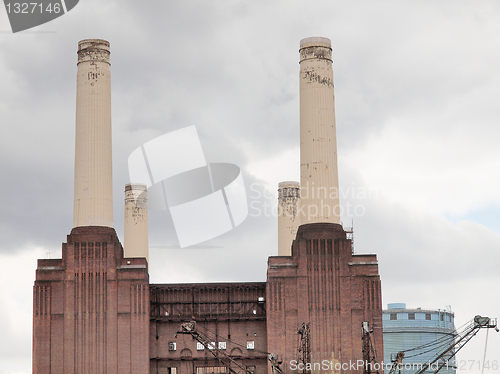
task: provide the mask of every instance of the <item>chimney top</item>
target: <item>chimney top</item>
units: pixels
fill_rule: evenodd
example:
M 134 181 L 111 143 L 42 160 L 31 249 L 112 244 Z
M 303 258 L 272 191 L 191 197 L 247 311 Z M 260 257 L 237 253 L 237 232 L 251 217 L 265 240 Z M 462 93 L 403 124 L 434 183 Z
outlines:
M 82 62 L 89 61 L 99 61 L 104 62 L 110 64 L 110 44 L 108 41 L 100 39 L 85 39 L 78 42 L 78 64 Z
M 299 51 L 300 55 L 300 62 L 307 60 L 313 59 L 318 60 L 325 60 L 330 63 L 334 61 L 332 61 L 332 52 L 331 43 L 330 39 L 322 37 L 311 37 L 300 40 L 300 47 Z
M 278 188 L 293 187 L 300 188 L 300 186 L 299 182 L 293 181 L 282 181 L 284 182 L 279 182 L 278 187 Z
M 309 38 L 305 38 L 300 41 L 300 49 L 313 46 L 331 48 L 331 42 L 329 38 L 321 37 L 307 37 Z
M 129 183 L 125 185 L 125 191 L 139 191 L 137 190 L 143 191 L 147 191 L 147 186 L 144 184 L 133 183 Z

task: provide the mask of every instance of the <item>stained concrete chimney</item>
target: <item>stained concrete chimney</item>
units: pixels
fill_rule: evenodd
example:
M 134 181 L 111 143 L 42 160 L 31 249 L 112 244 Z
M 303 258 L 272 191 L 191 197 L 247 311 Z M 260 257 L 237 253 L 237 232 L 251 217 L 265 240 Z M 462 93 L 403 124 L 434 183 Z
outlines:
M 335 223 L 340 223 L 340 211 L 339 200 L 335 114 L 331 43 L 329 39 L 321 37 L 313 37 L 300 40 L 300 119 L 301 206 L 303 206 L 301 217 L 301 224 L 320 222 Z
M 124 258 L 145 257 L 149 264 L 148 230 L 147 190 L 147 186 L 142 184 L 127 184 L 125 187 L 125 208 L 124 231 Z
M 280 182 L 278 186 L 278 249 L 278 256 L 290 256 L 292 243 L 295 238 L 299 224 L 298 209 L 300 194 L 300 187 L 298 182 L 289 181 L 285 182 Z
M 111 125 L 111 107 L 110 56 L 109 42 L 98 39 L 87 39 L 79 42 L 78 47 L 76 122 L 75 174 L 74 195 L 74 227 L 87 226 L 102 226 L 113 227 L 112 180 L 112 148 Z

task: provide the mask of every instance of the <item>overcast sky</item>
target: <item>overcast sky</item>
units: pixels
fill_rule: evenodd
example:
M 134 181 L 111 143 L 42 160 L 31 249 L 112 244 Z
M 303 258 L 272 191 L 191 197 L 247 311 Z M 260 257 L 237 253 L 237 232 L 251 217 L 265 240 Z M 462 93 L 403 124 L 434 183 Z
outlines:
M 384 304 L 405 301 L 408 307 L 446 308 L 449 304 L 456 315 L 457 328 L 477 314 L 500 318 L 500 125 L 500 1 L 444 0 L 259 1 L 99 1 L 83 0 L 68 14 L 36 28 L 12 35 L 4 7 L 0 9 L 0 186 L 2 200 L 0 224 L 0 373 L 31 373 L 32 290 L 37 258 L 60 258 L 61 246 L 72 227 L 77 42 L 87 38 L 102 38 L 111 42 L 114 192 L 115 229 L 123 240 L 123 189 L 128 180 L 127 157 L 144 142 L 174 130 L 196 125 L 208 162 L 229 162 L 241 167 L 250 202 L 262 212 L 250 208 L 250 216 L 234 230 L 194 248 L 180 249 L 170 219 L 165 213 L 150 212 L 150 276 L 152 282 L 265 281 L 268 256 L 277 254 L 277 221 L 273 214 L 264 214 L 264 204 L 275 205 L 277 183 L 284 180 L 299 180 L 299 148 L 298 45 L 303 37 L 320 36 L 331 38 L 333 50 L 341 203 L 347 210 L 342 219 L 346 227 L 354 223 L 355 252 L 378 254 Z M 458 360 L 482 361 L 486 334 L 484 330 L 459 353 Z M 500 361 L 500 334 L 490 332 L 487 359 Z M 459 373 L 480 373 L 476 367 Z

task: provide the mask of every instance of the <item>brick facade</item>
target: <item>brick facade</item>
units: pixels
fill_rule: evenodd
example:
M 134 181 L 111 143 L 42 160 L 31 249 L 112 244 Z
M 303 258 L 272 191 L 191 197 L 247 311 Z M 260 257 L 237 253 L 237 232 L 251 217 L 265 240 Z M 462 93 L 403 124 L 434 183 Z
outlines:
M 58 260 L 38 260 L 34 289 L 33 342 L 33 374 L 56 373 L 73 374 L 104 373 L 149 373 L 149 347 L 148 343 L 149 321 L 149 279 L 146 260 L 141 258 L 124 260 L 122 247 L 113 228 L 92 226 L 74 228 L 62 248 L 63 258 Z
M 310 323 L 311 362 L 320 364 L 326 359 L 330 365 L 345 365 L 341 373 L 362 373 L 362 370 L 351 370 L 351 363 L 363 360 L 361 324 L 366 320 L 374 331 L 375 351 L 383 354 L 381 286 L 376 255 L 353 255 L 350 241 L 340 225 L 329 223 L 315 223 L 300 226 L 296 239 L 292 244 L 292 256 L 270 257 L 268 263 L 267 300 L 267 322 L 268 350 L 277 354 L 283 358 L 286 372 L 290 372 L 290 362 L 297 359 L 298 336 L 297 330 L 304 323 Z M 320 371 L 316 368 L 311 372 L 316 373 Z
M 178 333 L 183 322 L 196 321 L 198 331 L 209 338 L 218 346 L 225 347 L 224 351 L 234 357 L 242 366 L 254 368 L 256 374 L 267 374 L 267 353 L 266 306 L 265 300 L 266 290 L 266 282 L 254 283 L 177 284 L 159 285 L 150 285 L 151 316 L 150 333 L 151 374 L 173 374 L 172 367 L 177 374 L 199 373 L 202 368 L 220 366 L 220 364 L 208 350 L 200 347 L 192 336 Z
M 291 373 L 290 362 L 298 359 L 298 328 L 304 323 L 310 323 L 311 362 L 348 363 L 363 359 L 361 323 L 367 321 L 373 330 L 375 351 L 382 354 L 381 303 L 381 286 L 376 255 L 356 255 L 352 253 L 351 242 L 339 224 L 315 223 L 300 226 L 292 248 L 292 256 L 269 257 L 267 283 L 149 284 L 146 259 L 123 259 L 123 251 L 113 228 L 87 227 L 74 228 L 63 246 L 63 258 L 59 260 L 39 260 L 34 288 L 33 373 L 110 373 L 199 374 L 221 365 L 206 348 L 200 350 L 192 336 L 178 333 L 181 323 L 194 320 L 200 332 L 211 337 L 218 347 L 220 342 L 237 361 L 259 374 L 270 372 L 267 356 L 270 351 L 283 360 L 285 373 Z M 362 373 L 348 368 L 334 373 Z

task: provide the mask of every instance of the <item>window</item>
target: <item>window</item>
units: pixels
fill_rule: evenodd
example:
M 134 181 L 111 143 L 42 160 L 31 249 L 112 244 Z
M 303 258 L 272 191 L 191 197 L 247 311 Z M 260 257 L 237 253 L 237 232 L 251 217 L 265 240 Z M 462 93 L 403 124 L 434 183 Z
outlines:
M 255 345 L 254 341 L 247 341 L 246 347 L 248 350 L 252 350 L 255 349 Z
M 214 342 L 210 342 L 212 343 L 208 344 L 208 349 L 210 350 L 214 350 L 216 347 L 216 343 Z
M 408 319 L 411 320 L 415 320 L 415 313 L 408 313 Z
M 196 349 L 199 351 L 204 350 L 204 345 L 199 342 L 197 342 Z
M 443 321 L 444 321 L 444 316 L 442 313 L 440 316 L 440 320 Z
M 159 368 L 158 371 L 159 374 L 177 374 L 176 367 L 162 367 L 164 368 Z
M 226 367 L 222 366 L 215 366 L 213 367 L 197 367 L 196 370 L 196 374 L 219 374 L 228 373 L 228 371 Z
M 426 313 L 425 318 L 427 320 L 431 320 L 431 314 L 430 313 Z
M 176 351 L 176 343 L 174 342 L 169 342 L 169 351 Z
M 226 342 L 219 342 L 218 345 L 219 350 L 226 350 Z
M 395 313 L 391 313 L 390 316 L 390 320 L 397 320 L 397 314 Z

